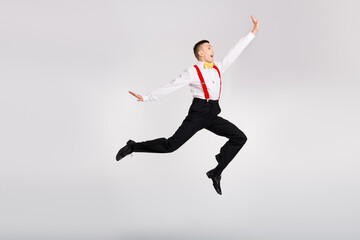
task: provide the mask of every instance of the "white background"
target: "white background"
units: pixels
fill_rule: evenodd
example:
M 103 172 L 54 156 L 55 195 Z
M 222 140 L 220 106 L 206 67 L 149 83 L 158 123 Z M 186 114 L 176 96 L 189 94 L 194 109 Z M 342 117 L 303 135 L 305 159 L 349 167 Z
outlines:
M 359 180 L 360 64 L 359 46 L 360 36 L 358 28 L 360 4 L 355 1 L 264 1 L 62 1 L 0 1 L 0 91 L 1 121 L 0 132 L 1 154 L 0 182 L 1 190 L 0 239 L 119 239 L 141 240 L 154 239 L 229 239 L 266 240 L 339 239 L 354 240 L 360 238 Z M 227 140 L 204 130 L 198 133 L 177 151 L 170 154 L 137 153 L 116 163 L 115 155 L 128 139 L 139 141 L 171 136 L 187 114 L 192 98 L 188 86 L 155 102 L 139 103 L 128 92 L 146 93 L 178 76 L 182 71 L 197 62 L 192 53 L 192 46 L 199 40 L 209 39 L 215 50 L 215 59 L 221 59 L 235 43 L 252 29 L 251 13 L 260 21 L 260 29 L 255 38 L 223 76 L 221 115 L 236 124 L 248 137 L 248 142 L 223 173 L 222 185 L 223 195 L 217 195 L 205 173 L 216 165 L 214 156 Z

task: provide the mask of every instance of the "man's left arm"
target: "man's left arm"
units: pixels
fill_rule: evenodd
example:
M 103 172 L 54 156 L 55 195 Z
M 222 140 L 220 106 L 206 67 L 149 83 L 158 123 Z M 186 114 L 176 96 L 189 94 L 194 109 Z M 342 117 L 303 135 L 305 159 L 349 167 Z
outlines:
M 218 63 L 221 73 L 223 73 L 237 58 L 241 53 L 255 37 L 255 34 L 258 32 L 259 28 L 259 21 L 257 20 L 251 15 L 252 20 L 254 24 L 254 26 L 253 30 L 239 40 L 236 44 L 222 60 Z

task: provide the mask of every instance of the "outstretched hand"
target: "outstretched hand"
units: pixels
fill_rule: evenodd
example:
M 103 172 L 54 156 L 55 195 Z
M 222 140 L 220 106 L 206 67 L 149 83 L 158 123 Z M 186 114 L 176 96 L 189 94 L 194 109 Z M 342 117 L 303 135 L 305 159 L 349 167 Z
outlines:
M 128 92 L 137 98 L 137 101 L 143 101 L 143 97 L 142 96 L 131 91 Z
M 250 15 L 252 19 L 252 21 L 254 25 L 253 32 L 252 30 L 253 34 L 256 34 L 258 32 L 259 28 L 259 20 L 256 19 L 252 16 L 254 15 Z

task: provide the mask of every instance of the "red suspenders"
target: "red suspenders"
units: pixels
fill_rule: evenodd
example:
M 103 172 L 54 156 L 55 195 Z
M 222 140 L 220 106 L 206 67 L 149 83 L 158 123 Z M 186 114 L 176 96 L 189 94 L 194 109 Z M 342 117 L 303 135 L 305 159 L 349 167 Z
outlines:
M 198 66 L 196 65 L 193 66 L 197 69 L 196 70 L 198 75 L 200 79 L 202 85 L 202 89 L 203 88 L 206 100 L 210 99 L 209 98 L 209 95 L 204 79 Z M 220 99 L 221 89 L 221 75 L 219 70 L 217 66 L 215 65 L 213 65 L 213 69 L 214 67 L 217 71 L 219 75 L 220 81 L 220 86 L 219 97 Z

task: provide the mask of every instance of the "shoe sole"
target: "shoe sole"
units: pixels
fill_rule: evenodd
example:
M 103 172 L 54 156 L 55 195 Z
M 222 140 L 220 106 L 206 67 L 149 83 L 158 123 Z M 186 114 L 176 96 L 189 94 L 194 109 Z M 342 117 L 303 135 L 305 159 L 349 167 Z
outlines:
M 116 161 L 119 161 L 123 158 L 128 155 L 131 155 L 132 157 L 132 153 L 127 154 L 123 156 L 124 155 L 120 155 L 120 153 L 125 147 L 129 147 L 129 145 L 137 143 L 135 141 L 131 140 L 129 140 L 126 144 L 126 146 L 125 146 L 119 150 L 118 154 L 116 156 Z
M 213 181 L 213 186 L 216 192 L 220 195 L 222 195 L 222 191 L 221 190 L 218 192 L 215 187 L 214 180 L 212 178 L 212 172 L 211 171 L 213 170 L 210 170 L 210 171 L 206 173 L 207 177 Z

